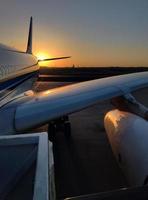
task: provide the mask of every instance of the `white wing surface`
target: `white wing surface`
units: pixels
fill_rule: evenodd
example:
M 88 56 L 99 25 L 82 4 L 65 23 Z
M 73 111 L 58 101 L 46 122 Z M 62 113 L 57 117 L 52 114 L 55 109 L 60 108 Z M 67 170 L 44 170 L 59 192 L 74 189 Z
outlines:
M 114 97 L 118 96 L 123 95 L 132 91 L 148 86 L 148 72 L 143 72 L 139 73 L 136 73 L 105 78 L 79 83 L 68 86 L 58 88 L 35 94 L 33 97 L 26 102 L 18 106 L 16 110 L 15 121 L 15 126 L 18 131 L 20 131 L 35 127 L 46 123 L 50 120 L 65 115 L 75 112 L 97 103 L 97 102 Z

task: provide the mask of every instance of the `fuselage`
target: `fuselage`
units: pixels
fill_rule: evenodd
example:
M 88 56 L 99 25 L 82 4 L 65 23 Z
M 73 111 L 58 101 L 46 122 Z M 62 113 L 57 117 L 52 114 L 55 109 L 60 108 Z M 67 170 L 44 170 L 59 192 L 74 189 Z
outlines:
M 33 80 L 34 77 L 37 76 L 39 69 L 38 61 L 36 57 L 31 54 L 20 52 L 16 50 L 9 47 L 3 46 L 5 45 L 0 45 L 0 97 L 4 96 L 5 95 L 9 92 L 9 93 L 17 87 L 23 85 L 21 84 L 31 79 Z M 26 87 L 25 91 L 26 90 L 31 89 Z

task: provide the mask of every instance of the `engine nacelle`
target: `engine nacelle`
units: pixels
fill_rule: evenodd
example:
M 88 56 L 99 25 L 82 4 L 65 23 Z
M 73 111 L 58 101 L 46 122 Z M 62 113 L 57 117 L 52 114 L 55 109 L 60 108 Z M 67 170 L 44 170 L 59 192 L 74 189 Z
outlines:
M 133 186 L 137 186 L 148 185 L 148 122 L 142 118 L 136 115 L 126 112 L 120 111 L 116 109 L 111 111 L 106 114 L 104 121 L 106 132 L 108 136 L 113 152 L 119 164 L 127 178 L 129 185 Z

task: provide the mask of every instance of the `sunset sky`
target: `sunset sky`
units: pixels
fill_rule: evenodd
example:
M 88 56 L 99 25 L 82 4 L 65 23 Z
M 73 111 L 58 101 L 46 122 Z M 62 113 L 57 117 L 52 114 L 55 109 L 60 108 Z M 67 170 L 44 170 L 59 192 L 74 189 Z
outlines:
M 72 58 L 68 60 L 47 62 L 47 66 L 71 66 L 74 64 L 77 66 L 148 66 L 148 0 L 0 0 L 0 42 L 17 48 L 23 51 L 26 47 L 26 43 L 28 31 L 29 18 L 33 15 L 34 21 L 34 33 L 33 46 L 34 54 L 38 55 L 42 54 L 48 57 L 63 56 L 72 56 Z

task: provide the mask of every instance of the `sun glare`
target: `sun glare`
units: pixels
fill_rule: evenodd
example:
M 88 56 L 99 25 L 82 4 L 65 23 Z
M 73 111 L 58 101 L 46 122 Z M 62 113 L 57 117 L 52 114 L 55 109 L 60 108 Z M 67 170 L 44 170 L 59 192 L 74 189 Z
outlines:
M 36 56 L 38 59 L 39 60 L 43 60 L 47 58 L 49 58 L 49 56 L 45 53 L 37 53 Z

